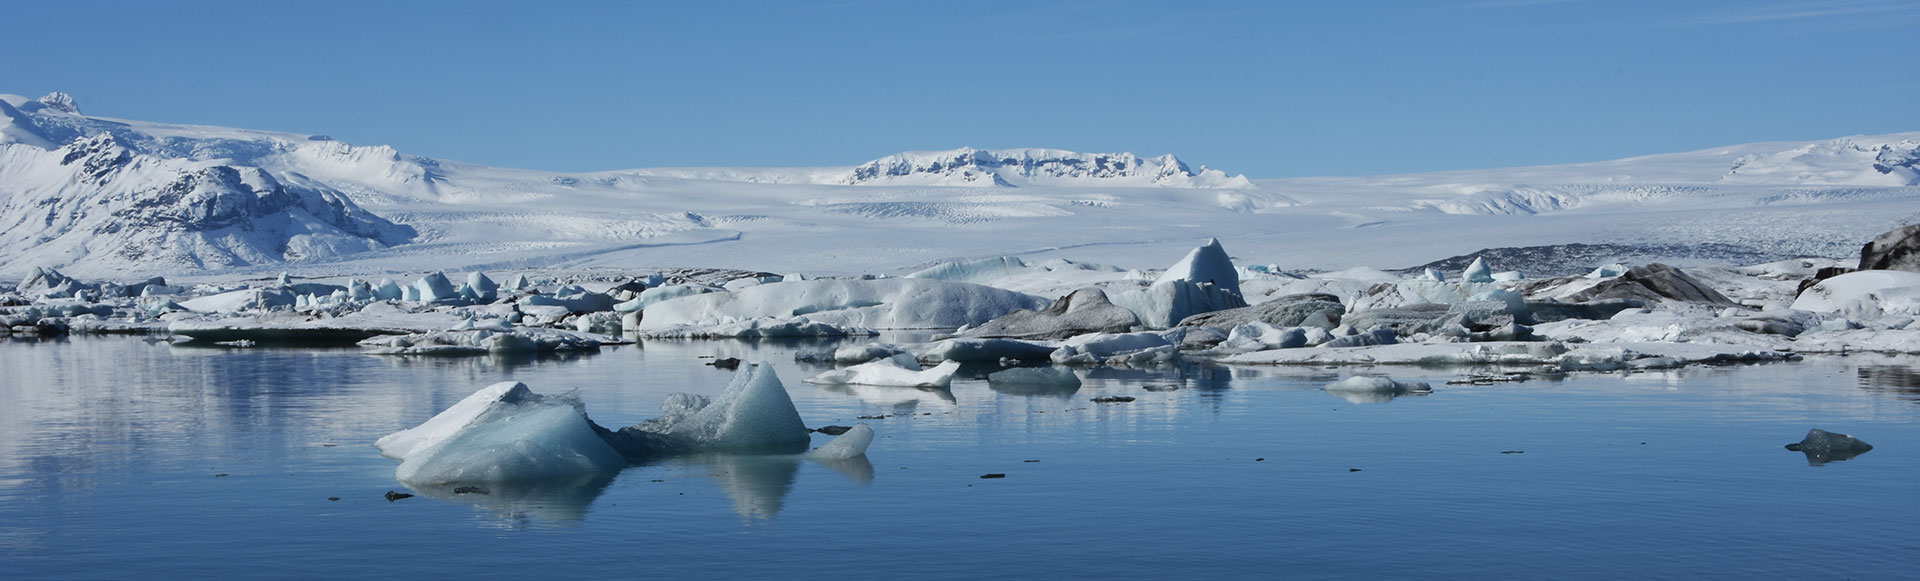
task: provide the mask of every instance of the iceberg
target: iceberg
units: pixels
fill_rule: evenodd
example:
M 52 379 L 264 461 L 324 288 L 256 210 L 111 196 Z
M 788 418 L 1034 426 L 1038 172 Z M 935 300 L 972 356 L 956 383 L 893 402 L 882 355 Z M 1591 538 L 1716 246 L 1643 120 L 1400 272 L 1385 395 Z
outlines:
M 1495 281 L 1492 269 L 1483 258 L 1476 257 L 1472 263 L 1463 271 L 1461 278 L 1467 282 L 1476 283 L 1490 283 Z
M 1406 395 L 1431 393 L 1431 388 L 1428 383 L 1400 381 L 1385 377 L 1353 376 L 1327 385 L 1323 388 L 1326 392 L 1356 404 L 1381 403 Z
M 1162 329 L 1170 327 L 1193 315 L 1248 306 L 1241 293 L 1237 270 L 1217 239 L 1210 239 L 1207 244 L 1195 249 L 1165 272 L 1148 287 L 1116 294 L 1111 297 L 1112 303 L 1134 312 L 1145 327 Z
M 1051 361 L 1058 364 L 1079 365 L 1091 365 L 1103 363 L 1111 365 L 1135 365 L 1169 361 L 1176 356 L 1184 334 L 1184 328 L 1166 332 L 1096 333 L 1077 336 L 1064 341 L 1059 349 L 1050 354 Z
M 924 370 L 904 368 L 891 359 L 883 359 L 821 373 L 804 381 L 816 384 L 852 384 L 899 387 L 921 387 L 944 388 L 949 387 L 960 366 L 958 361 L 946 361 L 933 368 Z
M 576 479 L 586 475 L 615 472 L 627 465 L 627 460 L 597 433 L 597 427 L 586 416 L 578 399 L 568 395 L 546 396 L 532 393 L 523 383 L 505 382 L 486 387 L 417 427 L 385 436 L 375 443 L 383 455 L 401 460 L 395 476 L 400 482 L 430 486 L 459 482 L 496 482 Z
M 769 363 L 755 363 L 743 367 L 720 395 L 712 400 L 698 396 L 672 397 L 662 406 L 667 415 L 619 431 L 613 438 L 629 457 L 718 452 L 743 453 L 797 453 L 805 450 L 810 440 L 809 433 L 782 384 Z
M 1155 281 L 1155 285 L 1181 281 L 1210 284 L 1217 288 L 1239 295 L 1241 291 L 1237 269 L 1218 239 L 1209 239 L 1207 243 L 1191 251 L 1182 259 L 1169 268 Z
M 958 338 L 942 340 L 915 347 L 914 352 L 917 359 L 923 362 L 948 361 L 971 362 L 994 362 L 1006 359 L 1026 361 L 1045 361 L 1060 345 L 1056 343 L 1001 339 Z
M 823 460 L 847 460 L 864 456 L 875 436 L 874 431 L 867 423 L 857 423 L 852 428 L 838 436 L 827 444 L 813 450 L 808 455 L 813 458 Z
M 421 278 L 412 285 L 417 295 L 416 302 L 431 302 L 459 298 L 457 290 L 448 278 L 443 272 L 435 272 Z
M 637 461 L 696 454 L 797 454 L 805 451 L 812 438 L 770 365 L 757 363 L 742 369 L 720 395 L 713 399 L 691 394 L 673 394 L 662 406 L 665 416 L 613 432 L 590 421 L 578 399 L 570 395 L 542 396 L 516 381 L 489 385 L 415 427 L 387 435 L 374 443 L 382 455 L 402 461 L 395 477 L 409 486 L 440 486 L 455 483 L 594 481 Z M 872 439 L 869 427 L 864 435 L 833 443 L 818 459 L 838 460 L 863 456 Z

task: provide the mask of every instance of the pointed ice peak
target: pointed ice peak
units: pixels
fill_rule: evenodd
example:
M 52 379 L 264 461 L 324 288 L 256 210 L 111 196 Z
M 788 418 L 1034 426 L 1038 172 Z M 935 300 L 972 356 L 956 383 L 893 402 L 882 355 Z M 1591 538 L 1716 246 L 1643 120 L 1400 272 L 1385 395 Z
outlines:
M 1241 293 L 1238 273 L 1229 256 L 1217 239 L 1209 239 L 1207 243 L 1193 250 L 1184 258 L 1172 266 L 1155 281 L 1155 285 L 1178 280 L 1184 280 L 1196 283 L 1210 283 L 1221 289 L 1230 291 L 1237 295 Z
M 36 100 L 47 109 L 77 115 L 81 114 L 76 102 L 71 96 L 63 92 L 52 92 Z
M 1472 263 L 1462 272 L 1462 279 L 1467 282 L 1478 283 L 1490 283 L 1494 281 L 1491 268 L 1484 259 L 1480 257 L 1476 257 Z

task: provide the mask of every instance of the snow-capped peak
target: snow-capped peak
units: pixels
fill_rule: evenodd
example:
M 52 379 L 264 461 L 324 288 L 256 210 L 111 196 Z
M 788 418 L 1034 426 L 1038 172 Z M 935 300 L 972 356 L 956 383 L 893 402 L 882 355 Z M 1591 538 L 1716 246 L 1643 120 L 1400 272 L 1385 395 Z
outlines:
M 80 110 L 73 98 L 69 95 L 63 92 L 55 91 L 35 100 L 47 109 L 76 115 L 81 114 Z
M 1052 149 L 1021 149 L 987 150 L 965 147 L 955 150 L 906 152 L 879 158 L 857 166 L 836 181 L 852 185 L 878 184 L 897 185 L 988 186 L 1013 187 L 1024 185 L 1106 185 L 1211 188 L 1252 186 L 1244 176 L 1228 176 L 1223 172 L 1203 168 L 1198 174 L 1172 154 L 1143 158 L 1130 153 L 1084 153 Z

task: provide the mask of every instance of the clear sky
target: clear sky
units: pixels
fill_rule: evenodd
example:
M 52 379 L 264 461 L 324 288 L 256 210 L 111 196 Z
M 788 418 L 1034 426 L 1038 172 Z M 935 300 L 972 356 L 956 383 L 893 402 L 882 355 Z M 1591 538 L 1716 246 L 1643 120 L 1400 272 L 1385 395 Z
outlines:
M 1920 130 L 1920 59 L 1913 58 L 1920 3 L 1912 0 L 1595 1 L 1497 0 L 1472 2 L 1088 1 L 469 2 L 99 1 L 0 0 L 0 93 L 71 92 L 86 113 L 102 116 L 326 134 L 356 144 L 389 144 L 408 153 L 494 165 L 572 171 L 649 167 L 850 165 L 902 150 L 1025 147 L 1163 154 L 1253 177 L 1372 174 L 1589 161 L 1741 143 Z

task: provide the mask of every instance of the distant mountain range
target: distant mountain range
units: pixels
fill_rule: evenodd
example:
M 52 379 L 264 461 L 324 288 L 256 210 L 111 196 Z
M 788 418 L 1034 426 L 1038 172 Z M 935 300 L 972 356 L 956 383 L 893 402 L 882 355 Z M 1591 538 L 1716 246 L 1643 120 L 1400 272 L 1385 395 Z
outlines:
M 1108 259 L 1129 257 L 1128 248 L 1189 248 L 1196 238 L 1221 237 L 1231 250 L 1255 250 L 1305 266 L 1395 258 L 1404 266 L 1486 246 L 1581 242 L 1734 244 L 1763 255 L 1838 252 L 1862 234 L 1913 219 L 1920 190 L 1920 132 L 1854 137 L 1814 142 L 1764 143 L 1584 164 L 1373 177 L 1255 180 L 1161 156 L 1031 149 L 906 152 L 843 168 L 676 168 L 564 173 L 489 167 L 404 154 L 389 147 L 348 145 L 325 136 L 131 121 L 85 115 L 72 97 L 56 93 L 36 99 L 0 94 L 0 275 L 16 276 L 38 265 L 104 277 L 270 269 L 349 271 L 484 267 L 677 265 L 875 271 L 983 255 L 1054 253 L 1077 248 Z M 1580 218 L 1572 229 L 1534 222 L 1445 222 L 1441 216 L 1549 216 Z M 1648 211 L 1674 223 L 1607 228 L 1607 221 Z M 1364 245 L 1407 236 L 1433 241 L 1393 253 Z M 1700 212 L 1766 215 L 1731 228 Z M 1816 207 L 1793 224 L 1774 208 Z

